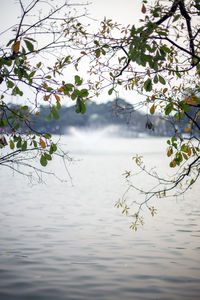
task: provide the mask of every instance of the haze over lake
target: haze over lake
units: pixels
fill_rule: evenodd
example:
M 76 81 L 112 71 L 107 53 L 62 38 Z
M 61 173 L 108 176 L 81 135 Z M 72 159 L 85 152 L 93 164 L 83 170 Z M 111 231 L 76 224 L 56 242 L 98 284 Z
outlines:
M 27 300 L 32 299 L 47 300 L 98 299 L 113 300 L 130 299 L 153 300 L 158 299 L 167 300 L 200 299 L 200 203 L 199 199 L 200 189 L 198 184 L 188 191 L 184 197 L 179 198 L 157 199 L 152 204 L 158 209 L 158 214 L 152 218 L 149 214 L 145 216 L 145 225 L 134 232 L 129 229 L 129 219 L 121 215 L 121 211 L 115 208 L 114 204 L 123 193 L 126 188 L 126 183 L 122 175 L 124 171 L 135 167 L 131 158 L 137 153 L 141 153 L 149 166 L 156 166 L 164 174 L 168 172 L 168 160 L 165 153 L 166 139 L 162 138 L 148 138 L 132 139 L 115 137 L 111 138 L 107 136 L 105 131 L 93 132 L 83 132 L 75 130 L 72 135 L 63 137 L 61 141 L 74 160 L 68 167 L 72 180 L 66 174 L 61 162 L 53 161 L 52 170 L 55 166 L 58 175 L 68 179 L 67 183 L 59 181 L 52 177 L 44 178 L 47 184 L 32 185 L 23 177 L 5 168 L 0 170 L 1 181 L 0 212 L 0 300 Z

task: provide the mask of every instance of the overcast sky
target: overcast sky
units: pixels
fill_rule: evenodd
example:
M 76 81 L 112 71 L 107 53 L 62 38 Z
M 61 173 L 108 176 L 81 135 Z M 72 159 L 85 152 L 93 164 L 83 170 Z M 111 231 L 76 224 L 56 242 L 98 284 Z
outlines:
M 100 20 L 104 18 L 104 16 L 111 18 L 119 23 L 126 25 L 130 24 L 134 24 L 138 20 L 141 15 L 142 0 L 93 0 L 89 1 L 77 0 L 70 0 L 69 3 L 92 3 L 88 6 L 88 10 L 92 17 Z M 9 24 L 13 24 L 20 12 L 19 4 L 19 0 L 0 0 L 0 12 L 1 32 L 4 28 L 6 29 Z M 53 3 L 63 2 L 62 0 L 49 0 Z M 30 3 L 32 0 L 22 0 L 23 3 Z

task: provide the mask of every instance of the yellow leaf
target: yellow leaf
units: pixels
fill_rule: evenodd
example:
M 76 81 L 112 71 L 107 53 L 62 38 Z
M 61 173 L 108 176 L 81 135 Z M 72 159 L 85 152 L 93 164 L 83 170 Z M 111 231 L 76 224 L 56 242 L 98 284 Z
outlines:
M 188 155 L 191 156 L 192 152 L 191 153 L 191 148 L 189 148 L 188 151 Z
M 173 168 L 176 167 L 176 161 L 174 160 L 173 159 L 172 164 Z
M 163 89 L 163 94 L 167 92 L 168 89 L 166 88 Z
M 188 156 L 183 152 L 182 154 L 185 160 L 189 159 L 188 158 Z
M 156 99 L 155 95 L 152 95 L 151 98 L 152 102 L 153 101 Z
M 144 13 L 145 15 L 146 11 L 146 8 L 144 4 L 143 3 L 142 10 L 141 9 L 142 13 Z
M 40 144 L 43 149 L 47 148 L 46 147 L 46 144 L 42 138 L 40 138 Z
M 43 82 L 43 86 L 44 88 L 48 88 L 48 86 L 46 82 Z
M 154 114 L 155 110 L 155 105 L 153 104 L 150 109 L 150 113 L 153 114 Z
M 16 41 L 13 46 L 13 50 L 14 52 L 18 52 L 20 47 L 20 41 Z
M 172 149 L 170 148 L 167 152 L 167 156 L 170 157 L 172 154 Z
M 187 128 L 183 131 L 187 132 L 191 130 L 190 128 Z
M 60 97 L 56 94 L 54 94 L 55 97 L 57 101 L 60 101 Z

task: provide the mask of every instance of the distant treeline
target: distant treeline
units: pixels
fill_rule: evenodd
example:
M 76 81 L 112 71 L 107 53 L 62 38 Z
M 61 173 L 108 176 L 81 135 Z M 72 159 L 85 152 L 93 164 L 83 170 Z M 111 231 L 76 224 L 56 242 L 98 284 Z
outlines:
M 172 126 L 169 126 L 168 122 L 155 116 L 148 116 L 138 111 L 134 111 L 131 105 L 122 99 L 118 99 L 118 101 L 111 101 L 106 103 L 98 104 L 92 102 L 88 102 L 86 106 L 86 111 L 84 115 L 75 113 L 75 107 L 62 107 L 59 111 L 59 116 L 60 116 L 58 120 L 52 119 L 47 121 L 49 114 L 49 108 L 42 106 L 40 109 L 40 113 L 39 117 L 33 116 L 32 121 L 35 128 L 40 131 L 46 131 L 52 133 L 67 134 L 71 127 L 88 128 L 103 128 L 112 125 L 118 125 L 120 133 L 129 136 L 134 136 L 140 133 L 146 132 L 147 134 L 161 136 L 166 136 L 170 134 L 173 130 Z
M 120 135 L 130 136 L 136 136 L 141 133 L 145 133 L 149 135 L 160 136 L 168 136 L 174 134 L 175 129 L 184 132 L 185 124 L 181 122 L 176 122 L 172 118 L 167 120 L 161 117 L 154 115 L 146 115 L 138 110 L 134 111 L 132 106 L 122 99 L 118 99 L 118 101 L 111 101 L 106 103 L 98 104 L 89 101 L 86 106 L 86 111 L 83 115 L 75 112 L 76 107 L 74 106 L 68 107 L 62 106 L 58 112 L 59 118 L 54 119 L 53 115 L 49 119 L 50 113 L 49 107 L 45 106 L 41 106 L 39 112 L 31 114 L 29 118 L 31 127 L 40 132 L 47 132 L 53 134 L 65 134 L 69 133 L 72 127 L 97 129 L 115 125 Z M 13 105 L 9 106 L 13 108 Z

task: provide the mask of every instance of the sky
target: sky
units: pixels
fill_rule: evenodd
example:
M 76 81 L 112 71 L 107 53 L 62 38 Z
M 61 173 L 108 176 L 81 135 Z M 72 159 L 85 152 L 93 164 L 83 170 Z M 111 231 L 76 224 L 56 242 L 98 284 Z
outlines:
M 98 22 L 96 22 L 102 20 L 106 17 L 112 19 L 118 23 L 123 25 L 134 24 L 138 23 L 138 20 L 143 16 L 141 12 L 142 0 L 95 0 L 91 0 L 86 1 L 80 0 L 71 0 L 67 2 L 74 3 L 90 3 L 87 7 L 88 13 L 91 18 L 97 21 L 93 23 L 97 26 Z M 18 0 L 0 0 L 0 32 L 2 32 L 14 24 L 18 22 L 17 18 L 20 14 L 20 8 Z M 128 92 L 121 90 L 119 94 L 119 97 L 123 98 L 130 102 L 132 102 L 133 95 L 136 96 L 136 94 L 132 92 Z M 97 102 L 101 101 L 102 97 L 105 101 L 113 99 L 113 96 L 108 96 L 107 92 L 100 98 L 96 99 Z M 63 3 L 63 0 L 49 0 L 51 4 Z M 28 4 L 32 1 L 30 0 L 22 0 L 23 3 Z M 2 35 L 7 39 L 8 37 L 6 32 L 6 35 Z M 12 32 L 9 33 L 12 34 Z
M 104 16 L 111 18 L 117 22 L 126 25 L 130 24 L 134 24 L 138 20 L 141 15 L 142 0 L 93 0 L 89 1 L 75 0 L 71 0 L 70 3 L 89 3 L 88 7 L 88 11 L 91 17 L 95 19 L 100 20 L 104 18 Z M 17 21 L 17 16 L 20 11 L 19 8 L 18 0 L 0 0 L 0 13 L 1 31 L 7 28 L 9 24 L 13 25 L 13 21 Z M 64 2 L 61 0 L 50 0 L 51 3 L 55 4 L 59 2 Z M 29 3 L 32 1 L 26 0 L 22 0 L 23 3 Z

